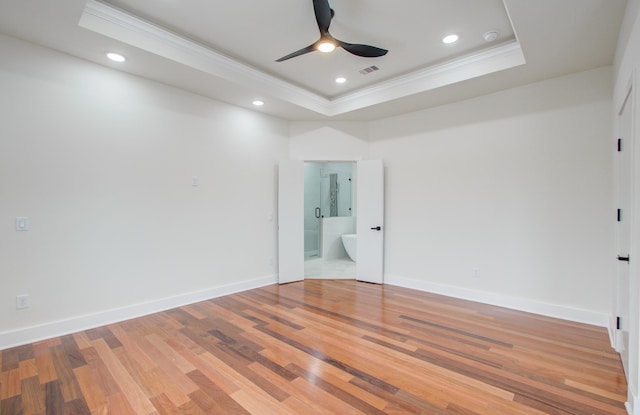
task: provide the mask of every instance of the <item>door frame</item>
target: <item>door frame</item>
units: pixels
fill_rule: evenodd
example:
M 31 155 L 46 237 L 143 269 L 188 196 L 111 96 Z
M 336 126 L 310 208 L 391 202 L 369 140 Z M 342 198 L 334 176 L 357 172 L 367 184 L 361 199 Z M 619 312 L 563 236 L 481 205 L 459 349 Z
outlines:
M 278 223 L 278 255 L 279 259 L 278 264 L 278 283 L 281 284 L 304 280 L 304 222 L 302 218 L 300 233 L 302 236 L 301 246 L 302 270 L 302 277 L 294 279 L 289 276 L 282 279 L 282 273 L 280 267 L 283 262 L 283 249 L 281 245 L 281 219 L 285 213 L 285 209 L 281 210 L 280 204 L 280 196 L 281 186 L 285 184 L 280 177 L 281 172 L 279 167 L 278 176 L 278 180 L 279 186 L 277 200 L 278 198 L 278 210 L 279 214 Z M 356 193 L 358 188 L 357 163 L 366 160 L 358 159 L 334 159 L 330 160 L 318 159 L 317 159 L 285 160 L 280 162 L 302 163 L 302 167 L 306 162 L 319 162 L 354 163 L 354 172 L 356 184 Z M 352 195 L 353 203 L 356 214 L 356 222 L 358 214 L 357 195 Z M 304 209 L 304 182 L 302 188 L 303 194 L 301 213 Z M 383 180 L 383 205 L 384 203 L 384 196 L 385 186 Z M 297 261 L 296 270 L 300 267 Z M 301 179 L 304 181 L 304 172 Z M 381 271 L 384 276 L 384 268 Z M 381 159 L 382 164 L 385 165 Z M 384 169 L 383 176 L 384 178 Z M 384 246 L 384 238 L 383 243 Z

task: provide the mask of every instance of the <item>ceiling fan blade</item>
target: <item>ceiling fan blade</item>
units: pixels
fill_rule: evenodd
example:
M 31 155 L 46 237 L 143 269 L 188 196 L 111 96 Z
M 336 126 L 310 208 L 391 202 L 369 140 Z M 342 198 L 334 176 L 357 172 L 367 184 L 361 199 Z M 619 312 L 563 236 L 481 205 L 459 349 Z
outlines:
M 340 46 L 349 52 L 353 54 L 358 56 L 371 58 L 375 57 L 379 57 L 383 56 L 387 54 L 388 50 L 380 48 L 373 46 L 361 44 L 352 44 L 342 41 L 336 40 Z
M 313 0 L 313 5 L 317 23 L 321 34 L 323 35 L 327 34 L 334 13 L 329 4 L 328 0 Z
M 306 47 L 287 55 L 280 58 L 276 60 L 276 62 L 280 62 L 302 55 L 311 52 L 315 50 L 315 44 Z

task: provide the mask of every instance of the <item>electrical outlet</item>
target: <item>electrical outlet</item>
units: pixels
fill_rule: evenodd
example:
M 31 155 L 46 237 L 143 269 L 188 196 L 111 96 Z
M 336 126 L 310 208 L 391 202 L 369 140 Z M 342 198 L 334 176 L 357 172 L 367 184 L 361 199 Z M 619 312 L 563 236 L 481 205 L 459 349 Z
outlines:
M 273 256 L 269 256 L 268 259 L 268 263 L 269 265 L 273 265 L 274 261 L 274 257 Z
M 18 310 L 25 309 L 30 307 L 30 302 L 29 295 L 20 295 L 16 296 L 16 309 Z
M 476 278 L 480 277 L 480 269 L 478 268 L 473 268 L 472 271 L 472 277 Z

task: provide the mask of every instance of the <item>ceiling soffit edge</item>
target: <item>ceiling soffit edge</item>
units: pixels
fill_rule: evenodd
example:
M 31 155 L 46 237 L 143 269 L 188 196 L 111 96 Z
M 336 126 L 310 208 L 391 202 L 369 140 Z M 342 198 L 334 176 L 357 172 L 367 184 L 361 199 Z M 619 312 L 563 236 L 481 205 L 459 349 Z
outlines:
M 494 48 L 478 52 L 471 55 L 437 65 L 425 68 L 402 76 L 391 79 L 337 98 L 331 101 L 334 106 L 333 111 L 337 115 L 366 107 L 438 88 L 525 64 L 526 62 L 519 43 L 514 41 Z
M 89 0 L 85 6 L 79 22 L 79 26 L 192 68 L 237 84 L 254 88 L 318 113 L 325 114 L 329 111 L 328 100 L 316 94 L 238 62 L 186 38 L 175 34 L 161 27 L 154 25 L 114 7 L 94 0 Z

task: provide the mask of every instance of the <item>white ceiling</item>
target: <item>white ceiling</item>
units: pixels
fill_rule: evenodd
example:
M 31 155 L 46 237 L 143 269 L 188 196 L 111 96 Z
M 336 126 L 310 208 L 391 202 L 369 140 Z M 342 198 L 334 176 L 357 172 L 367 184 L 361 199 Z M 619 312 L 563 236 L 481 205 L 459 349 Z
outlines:
M 389 54 L 379 58 L 361 58 L 339 49 L 329 54 L 314 52 L 279 63 L 275 59 L 315 42 L 319 36 L 311 0 L 242 0 L 226 1 L 204 0 L 55 0 L 0 0 L 0 33 L 20 38 L 105 65 L 237 105 L 293 120 L 371 120 L 438 105 L 548 78 L 598 67 L 612 63 L 626 0 L 404 0 L 393 2 L 386 0 L 329 0 L 335 14 L 329 31 L 338 39 L 352 43 L 363 43 L 389 49 Z M 118 51 L 129 58 L 125 64 L 111 63 L 104 58 L 105 51 Z M 440 39 L 449 33 L 457 33 L 461 38 L 455 45 L 444 45 Z M 501 36 L 493 42 L 484 41 L 482 34 L 497 29 Z M 380 70 L 363 76 L 359 70 L 376 65 Z M 257 97 L 267 104 L 257 109 L 250 104 Z M 334 81 L 337 76 L 347 77 L 347 83 L 338 86 Z

